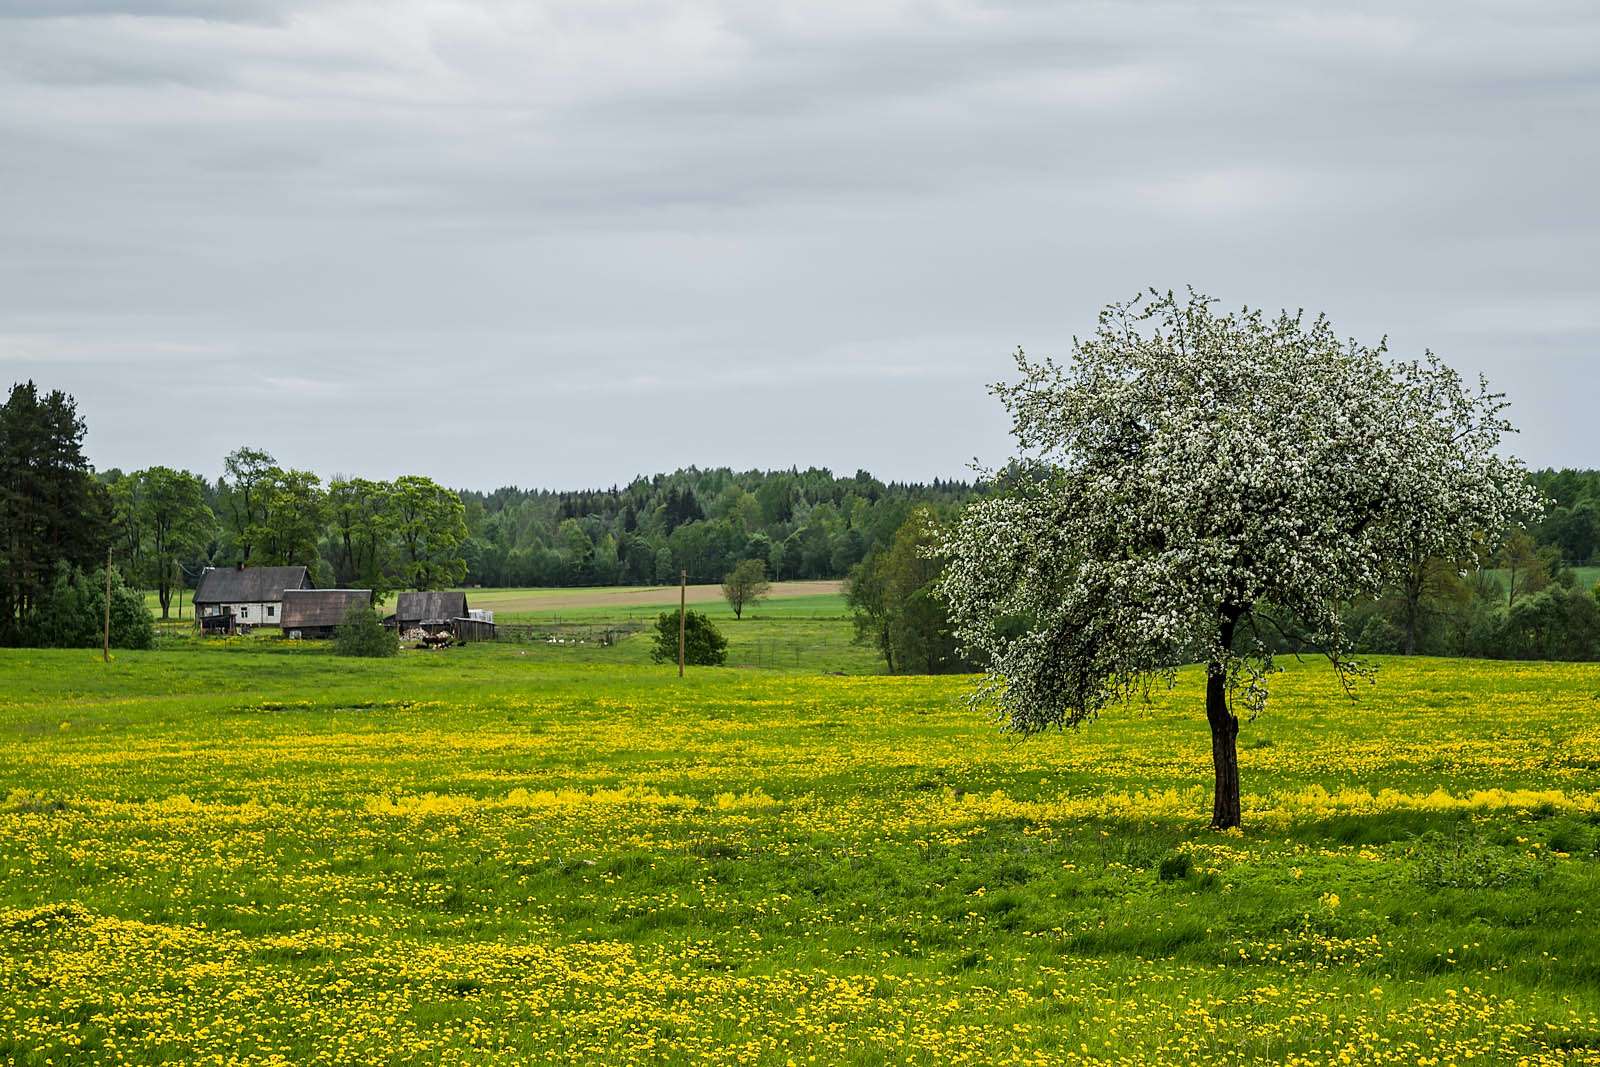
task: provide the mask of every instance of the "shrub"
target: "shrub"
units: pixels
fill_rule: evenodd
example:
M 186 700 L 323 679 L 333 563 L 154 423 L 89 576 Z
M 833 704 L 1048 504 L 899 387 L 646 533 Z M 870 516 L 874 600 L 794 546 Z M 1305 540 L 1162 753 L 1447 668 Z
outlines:
M 722 665 L 726 659 L 727 640 L 703 613 L 688 611 L 684 621 L 685 663 L 692 665 Z M 662 612 L 658 618 L 655 630 L 651 655 L 653 661 L 658 663 L 678 661 L 679 617 L 677 612 Z
M 1163 882 L 1178 881 L 1186 879 L 1192 871 L 1193 867 L 1191 856 L 1184 852 L 1175 852 L 1168 855 L 1161 860 L 1158 870 L 1158 879 Z
M 384 626 L 378 614 L 371 606 L 358 604 L 352 606 L 346 614 L 344 620 L 335 630 L 334 646 L 337 654 L 347 656 L 376 658 L 394 656 L 400 651 L 398 634 Z
M 106 574 L 104 568 L 89 573 L 63 565 L 36 611 L 28 630 L 27 643 L 36 647 L 83 648 L 99 647 L 103 640 Z M 118 648 L 148 649 L 154 642 L 154 625 L 141 593 L 126 586 L 117 571 L 112 569 L 110 627 L 111 644 Z

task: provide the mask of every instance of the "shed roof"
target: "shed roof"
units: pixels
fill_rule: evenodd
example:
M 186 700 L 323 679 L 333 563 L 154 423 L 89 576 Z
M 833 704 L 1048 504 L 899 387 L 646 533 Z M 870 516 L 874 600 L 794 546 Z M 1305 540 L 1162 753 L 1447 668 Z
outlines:
M 280 601 L 285 590 L 306 588 L 310 584 L 305 566 L 273 566 L 269 567 L 216 568 L 205 571 L 194 593 L 193 601 L 197 604 L 244 603 Z
M 401 623 L 444 623 L 456 618 L 466 617 L 468 613 L 466 597 L 464 591 L 425 591 L 403 592 L 398 595 L 395 611 L 395 619 Z
M 282 629 L 289 630 L 300 628 L 337 626 L 343 623 L 350 608 L 355 605 L 370 606 L 374 596 L 369 589 L 289 590 L 284 593 L 280 624 Z

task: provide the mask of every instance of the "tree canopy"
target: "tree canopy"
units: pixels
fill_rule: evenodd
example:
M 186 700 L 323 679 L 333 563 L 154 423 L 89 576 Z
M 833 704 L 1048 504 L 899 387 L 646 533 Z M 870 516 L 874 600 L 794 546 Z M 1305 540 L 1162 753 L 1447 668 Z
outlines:
M 1346 687 L 1364 668 L 1348 658 L 1339 605 L 1353 596 L 1375 596 L 1415 558 L 1435 557 L 1464 564 L 1535 504 L 1522 467 L 1497 452 L 1508 425 L 1502 400 L 1481 380 L 1471 387 L 1430 353 L 1420 360 L 1391 362 L 1384 349 L 1341 340 L 1325 317 L 1249 310 L 1220 314 L 1209 298 L 1154 293 L 1104 309 L 1095 331 L 1064 364 L 1017 355 L 1018 381 L 994 387 L 1011 416 L 1020 455 L 998 493 L 969 507 L 944 545 L 951 561 L 942 580 L 957 635 L 989 668 L 978 698 L 992 702 L 1010 728 L 1026 733 L 1084 722 L 1157 678 L 1171 683 L 1181 662 L 1204 662 L 1215 775 L 1214 826 L 1240 823 L 1236 741 L 1241 711 L 1254 715 L 1266 700 L 1273 632 L 1288 630 L 1326 652 Z
M 0 645 L 22 642 L 42 601 L 54 584 L 62 567 L 87 570 L 104 563 L 111 527 L 111 503 L 106 490 L 95 481 L 82 448 L 85 426 L 73 398 L 60 391 L 43 392 L 31 381 L 14 385 L 0 412 Z
M 723 580 L 722 589 L 724 598 L 734 612 L 736 619 L 742 619 L 742 611 L 764 599 L 770 590 L 770 583 L 767 579 L 765 563 L 757 558 L 740 561 Z
M 685 664 L 691 665 L 718 666 L 726 663 L 727 639 L 705 614 L 695 611 L 687 611 L 682 620 Z M 677 611 L 659 613 L 651 634 L 651 659 L 657 663 L 677 663 L 679 651 L 680 617 Z

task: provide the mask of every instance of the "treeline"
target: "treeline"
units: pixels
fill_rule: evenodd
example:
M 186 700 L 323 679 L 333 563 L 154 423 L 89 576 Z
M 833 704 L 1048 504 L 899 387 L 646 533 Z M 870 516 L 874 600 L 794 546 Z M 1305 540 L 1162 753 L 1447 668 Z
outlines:
M 1463 571 L 1438 559 L 1413 560 L 1405 579 L 1379 597 L 1346 604 L 1341 612 L 1345 634 L 1356 653 L 1583 661 L 1600 660 L 1600 583 L 1580 579 L 1577 568 L 1600 564 L 1600 470 L 1542 470 L 1529 476 L 1544 498 L 1544 509 L 1536 519 L 1504 538 L 1498 551 L 1480 558 Z M 914 508 L 894 535 L 874 547 L 850 573 L 845 593 L 855 619 L 858 639 L 878 649 L 890 673 L 941 673 L 974 670 L 950 632 L 947 610 L 938 592 L 943 527 L 955 518 L 955 506 Z M 1283 627 L 1240 636 L 1242 640 L 1259 640 L 1280 651 L 1313 651 L 1298 640 L 1292 622 Z
M 957 507 L 982 489 L 969 482 L 885 483 L 863 471 L 842 478 L 825 469 L 770 471 L 691 468 L 635 479 L 626 486 L 565 492 L 507 487 L 488 492 L 449 489 L 420 474 L 385 480 L 318 473 L 281 464 L 264 448 L 240 447 L 223 458 L 223 474 L 215 480 L 170 466 L 94 472 L 81 452 L 84 425 L 70 396 L 40 392 L 32 382 L 13 386 L 4 415 L 6 575 L 0 639 L 13 644 L 64 566 L 70 575 L 104 565 L 108 548 L 120 580 L 132 588 L 154 589 L 164 618 L 184 589 L 193 589 L 206 568 L 239 565 L 307 565 L 316 585 L 371 588 L 378 592 L 458 586 L 567 586 L 669 583 L 686 574 L 691 582 L 719 583 L 742 562 L 758 562 L 772 580 L 842 578 L 891 538 L 916 506 Z
M 1571 567 L 1600 565 L 1600 470 L 1548 469 L 1531 473 L 1530 478 L 1546 500 L 1546 510 L 1529 531 L 1534 547 L 1542 551 L 1548 550 L 1556 564 Z
M 773 472 L 692 469 L 636 480 L 624 488 L 567 492 L 505 488 L 486 493 L 449 490 L 422 476 L 406 476 L 389 481 L 337 476 L 325 483 L 313 472 L 282 467 L 266 450 L 245 447 L 229 454 L 217 482 L 167 467 L 102 474 L 119 565 L 130 581 L 155 589 L 165 616 L 178 589 L 192 587 L 206 566 L 303 564 L 319 586 L 355 586 L 385 591 L 456 586 L 569 586 L 670 583 L 686 572 L 691 582 L 719 582 L 742 561 L 758 560 L 772 579 L 843 577 L 876 546 L 886 543 L 911 509 L 922 502 L 962 502 L 975 492 L 969 483 L 885 484 L 863 472 L 844 479 L 824 470 Z
M 634 480 L 622 488 L 569 492 L 505 488 L 489 493 L 463 492 L 470 535 L 464 548 L 470 580 L 482 585 L 531 586 L 673 583 L 686 571 L 691 582 L 718 583 L 742 560 L 759 560 L 772 580 L 842 578 L 875 548 L 886 544 L 915 506 L 957 504 L 971 498 L 978 488 L 968 482 L 884 483 L 863 470 L 844 478 L 824 469 L 768 471 L 690 468 Z
M 365 586 L 379 591 L 471 585 L 549 586 L 666 583 L 686 572 L 692 582 L 722 582 L 742 561 L 757 561 L 772 580 L 850 577 L 849 595 L 862 639 L 880 648 L 891 671 L 928 672 L 969 669 L 952 640 L 938 595 L 940 527 L 987 486 L 960 481 L 885 483 L 862 471 L 844 478 L 822 468 L 767 472 L 688 468 L 605 489 L 562 492 L 509 487 L 489 492 L 452 490 L 418 474 L 384 481 L 283 467 L 265 450 L 246 447 L 229 454 L 216 481 L 168 466 L 96 474 L 81 451 L 85 426 L 70 395 L 15 385 L 0 412 L 0 644 L 80 644 L 91 629 L 76 620 L 104 600 L 105 560 L 113 558 L 113 620 L 130 617 L 138 589 L 156 589 L 165 616 L 179 590 L 192 587 L 207 566 L 303 564 L 319 586 Z M 1436 560 L 1416 560 L 1406 581 L 1378 599 L 1346 606 L 1346 628 L 1360 651 L 1526 658 L 1600 659 L 1600 592 L 1579 581 L 1574 568 L 1600 562 L 1600 470 L 1543 470 L 1530 476 L 1545 498 L 1544 511 L 1464 575 Z M 119 639 L 125 644 L 148 642 L 147 634 L 131 622 Z
M 1377 599 L 1348 606 L 1344 624 L 1357 650 L 1365 652 L 1518 659 L 1600 660 L 1600 584 L 1580 580 L 1577 568 L 1600 564 L 1600 470 L 1546 469 L 1529 475 L 1543 497 L 1544 509 L 1526 528 L 1506 536 L 1498 552 L 1463 571 L 1436 559 L 1412 561 L 1406 580 Z
M 1408 579 L 1379 598 L 1350 605 L 1344 613 L 1344 628 L 1358 652 L 1539 660 L 1600 660 L 1600 584 L 1581 581 L 1576 570 L 1566 564 L 1557 545 L 1540 545 L 1528 532 L 1520 531 L 1508 538 L 1501 552 L 1463 573 L 1442 561 L 1430 558 L 1413 566 Z
M 412 475 L 386 481 L 335 476 L 325 484 L 315 472 L 283 467 L 265 450 L 243 447 L 224 458 L 224 475 L 213 483 L 194 473 L 160 466 L 127 473 L 114 469 L 99 476 L 110 504 L 110 525 L 117 564 L 129 581 L 156 590 L 164 618 L 178 589 L 194 586 L 207 567 L 236 565 L 307 565 L 317 586 L 372 588 L 381 595 L 401 588 L 428 589 L 458 585 L 467 577 L 463 546 L 467 538 L 464 506 L 458 494 L 425 477 Z

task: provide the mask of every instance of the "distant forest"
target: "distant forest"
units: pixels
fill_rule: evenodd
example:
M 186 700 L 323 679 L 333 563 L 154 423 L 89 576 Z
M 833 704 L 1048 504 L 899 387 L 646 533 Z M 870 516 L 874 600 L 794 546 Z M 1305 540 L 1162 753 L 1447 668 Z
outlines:
M 981 488 L 969 482 L 936 480 L 930 483 L 882 482 L 863 470 L 845 478 L 819 468 L 766 471 L 690 468 L 633 480 L 624 487 L 569 492 L 504 488 L 490 492 L 462 491 L 469 535 L 463 547 L 469 584 L 511 586 L 644 584 L 676 581 L 683 570 L 692 582 L 719 582 L 740 560 L 759 559 L 774 580 L 842 578 L 875 548 L 886 545 L 914 507 L 928 505 L 941 512 L 968 500 Z
M 238 564 L 306 563 L 321 587 L 562 586 L 676 583 L 684 571 L 694 583 L 719 583 L 738 562 L 756 558 L 773 580 L 843 578 L 876 547 L 886 546 L 913 508 L 925 505 L 942 514 L 972 498 L 982 487 L 970 482 L 886 483 L 861 470 L 847 478 L 819 468 L 766 471 L 691 468 L 636 479 L 621 487 L 564 491 L 505 487 L 491 491 L 451 490 L 418 475 L 387 482 L 335 476 L 323 484 L 313 472 L 284 470 L 264 451 L 242 448 L 228 456 L 225 476 L 214 481 L 170 471 L 192 487 L 195 506 L 176 523 L 205 534 L 188 540 L 175 561 L 185 578 L 175 583 L 192 587 L 203 568 Z M 137 566 L 152 544 L 147 498 L 170 482 L 165 467 L 143 472 L 102 471 L 126 545 L 123 564 L 157 582 L 168 568 Z
M 624 585 L 723 582 L 739 563 L 758 560 L 770 580 L 851 578 L 849 600 L 863 638 L 879 644 L 891 669 L 961 669 L 936 592 L 942 529 L 964 505 L 992 487 L 971 481 L 884 482 L 863 471 L 843 477 L 821 468 L 768 471 L 686 468 L 602 489 L 562 491 L 508 487 L 488 492 L 451 489 L 419 474 L 384 481 L 282 467 L 266 450 L 242 447 L 227 455 L 217 480 L 165 466 L 95 472 L 81 450 L 85 427 L 71 396 L 18 383 L 0 409 L 0 644 L 64 642 L 79 630 L 58 621 L 92 613 L 82 606 L 103 594 L 106 560 L 136 602 L 142 589 L 155 591 L 163 617 L 209 566 L 304 564 L 317 585 L 393 590 L 486 586 Z M 1600 564 L 1600 469 L 1532 471 L 1544 510 L 1466 573 L 1433 558 L 1414 561 L 1403 585 L 1345 608 L 1346 629 L 1360 650 L 1519 658 L 1600 659 L 1600 590 L 1587 568 Z

